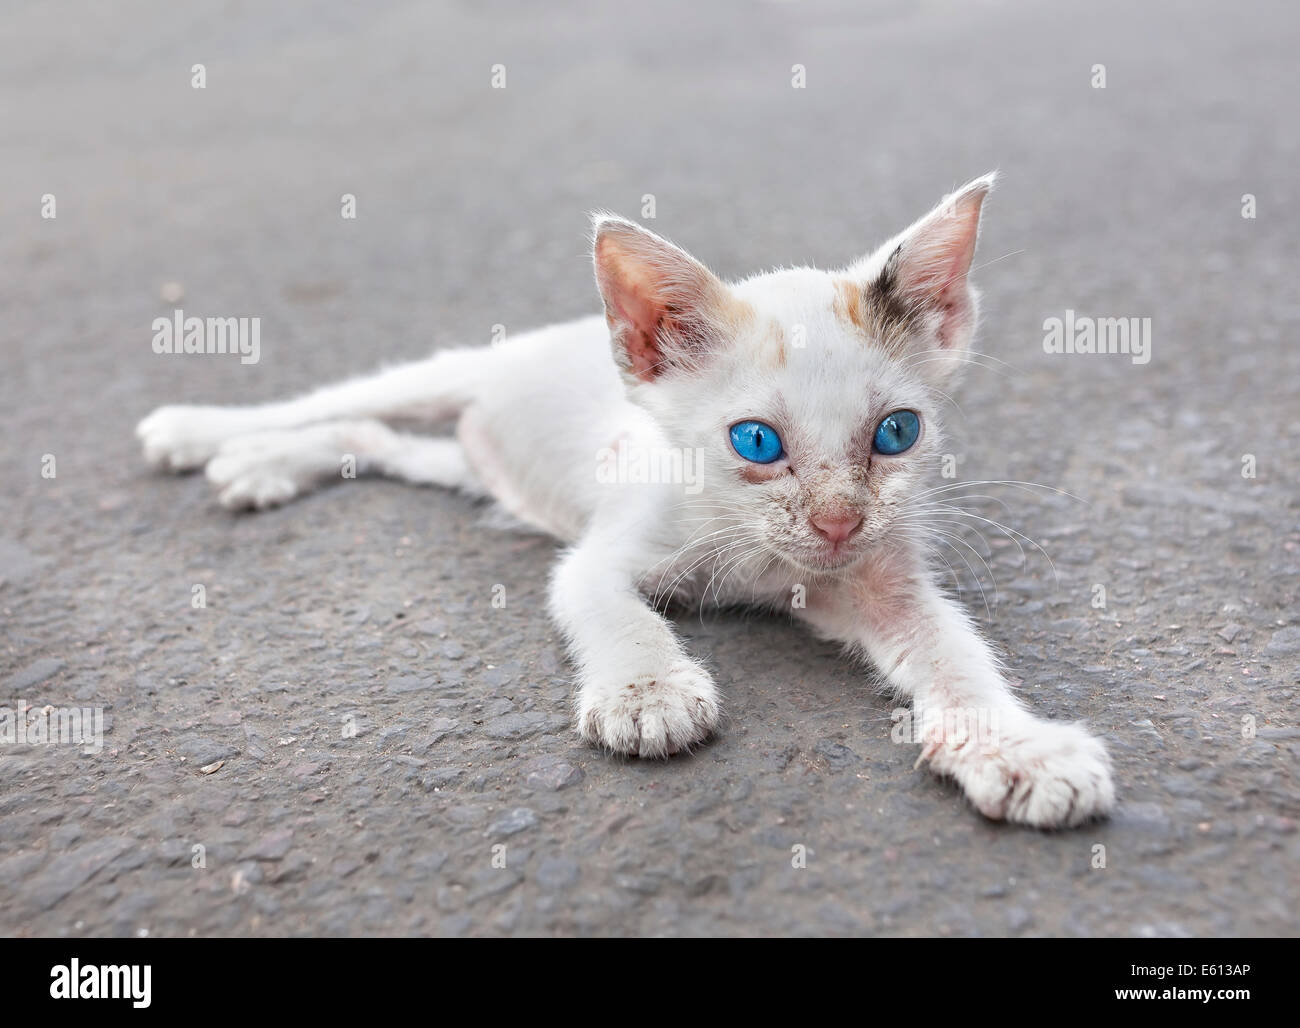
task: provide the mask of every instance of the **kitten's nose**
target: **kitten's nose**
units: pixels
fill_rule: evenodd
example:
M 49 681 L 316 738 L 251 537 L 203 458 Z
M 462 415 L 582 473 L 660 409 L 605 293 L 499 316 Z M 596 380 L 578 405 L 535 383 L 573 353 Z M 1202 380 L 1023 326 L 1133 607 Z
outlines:
M 862 517 L 856 514 L 838 515 L 840 516 L 818 515 L 810 516 L 810 522 L 818 533 L 834 544 L 838 544 L 847 540 L 861 527 Z

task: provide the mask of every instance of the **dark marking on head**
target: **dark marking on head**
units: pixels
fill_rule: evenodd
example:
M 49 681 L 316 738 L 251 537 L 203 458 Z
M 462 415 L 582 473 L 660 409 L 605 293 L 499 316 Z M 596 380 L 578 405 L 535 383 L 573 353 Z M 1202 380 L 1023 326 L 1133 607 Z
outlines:
M 875 337 L 892 352 L 901 347 L 903 341 L 914 326 L 920 312 L 914 304 L 901 294 L 898 288 L 898 267 L 901 260 L 901 243 L 890 255 L 877 278 L 864 288 L 864 305 L 868 309 L 875 332 Z
M 840 279 L 835 282 L 836 295 L 834 307 L 837 316 L 852 326 L 867 339 L 895 355 L 903 352 L 909 335 L 923 312 L 901 294 L 897 287 L 897 272 L 901 251 L 901 243 L 886 261 L 884 267 L 875 279 L 864 285 L 854 279 Z
M 901 259 L 902 244 L 900 243 L 889 256 L 874 284 L 875 289 L 886 295 L 893 290 L 897 282 L 897 273 L 898 265 Z

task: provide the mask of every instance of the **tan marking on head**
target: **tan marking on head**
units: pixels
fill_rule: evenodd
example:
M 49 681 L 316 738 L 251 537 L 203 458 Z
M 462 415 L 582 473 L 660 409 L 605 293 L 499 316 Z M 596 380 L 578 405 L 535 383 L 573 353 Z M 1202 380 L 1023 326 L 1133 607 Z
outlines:
M 869 334 L 864 306 L 864 294 L 861 286 L 857 282 L 847 279 L 837 279 L 834 283 L 835 290 L 834 313 L 843 322 L 850 327 L 864 334 Z
M 760 344 L 764 358 L 769 365 L 778 369 L 786 367 L 788 358 L 784 328 L 777 322 L 771 319 L 768 324 L 766 332 Z
M 757 319 L 757 314 L 750 303 L 736 296 L 730 289 L 726 289 L 718 301 L 719 315 L 725 325 L 735 334 L 752 325 Z

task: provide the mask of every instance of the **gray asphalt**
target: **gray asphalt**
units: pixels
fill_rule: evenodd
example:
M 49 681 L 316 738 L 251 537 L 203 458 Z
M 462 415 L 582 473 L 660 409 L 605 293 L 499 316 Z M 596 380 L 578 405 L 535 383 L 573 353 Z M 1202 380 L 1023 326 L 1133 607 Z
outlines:
M 307 10 L 149 2 L 28 6 L 0 13 L 3 490 L 0 494 L 0 702 L 106 708 L 105 748 L 0 745 L 0 932 L 21 935 L 556 934 L 1295 935 L 1300 882 L 1297 695 L 1300 433 L 1297 289 L 1297 9 L 1284 3 L 717 3 L 627 7 L 327 2 Z M 987 823 L 890 739 L 890 704 L 835 652 L 783 622 L 736 615 L 683 618 L 682 628 L 723 684 L 729 719 L 716 743 L 668 763 L 616 762 L 581 746 L 568 725 L 569 672 L 541 602 L 552 544 L 499 531 L 466 499 L 385 482 L 351 481 L 273 513 L 227 515 L 201 477 L 165 478 L 143 467 L 131 429 L 156 404 L 266 400 L 378 364 L 596 310 L 584 235 L 592 207 L 637 215 L 653 193 L 657 228 L 730 276 L 785 263 L 843 263 L 900 229 L 956 184 L 997 166 L 979 261 L 990 369 L 971 369 L 953 422 L 959 479 L 1032 481 L 1066 493 L 1003 487 L 979 509 L 1038 543 L 1021 550 L 992 528 L 951 559 L 966 598 L 1036 709 L 1058 719 L 1086 718 L 1110 743 L 1122 804 L 1109 822 L 1053 834 Z M 180 283 L 186 312 L 262 318 L 262 362 L 152 353 L 151 320 L 172 310 L 163 284 Z M 1152 360 L 1044 353 L 1043 320 L 1065 313 L 1152 318 Z M 358 218 L 340 218 L 341 194 L 357 196 Z M 191 88 L 192 64 L 206 65 L 207 89 Z M 57 219 L 40 218 L 42 195 L 55 194 Z

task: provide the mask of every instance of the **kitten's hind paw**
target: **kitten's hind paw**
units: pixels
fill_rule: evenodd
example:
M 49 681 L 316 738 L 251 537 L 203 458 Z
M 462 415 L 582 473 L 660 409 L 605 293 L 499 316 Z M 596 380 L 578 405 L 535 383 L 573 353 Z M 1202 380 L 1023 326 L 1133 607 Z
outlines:
M 220 503 L 230 510 L 263 509 L 284 504 L 340 472 L 345 428 L 328 423 L 294 430 L 264 432 L 239 437 L 226 442 L 206 467 L 205 476 L 218 490 Z
M 152 466 L 169 471 L 182 471 L 201 467 L 216 454 L 226 440 L 240 431 L 241 412 L 219 407 L 171 405 L 158 408 L 138 423 L 136 433 L 142 444 L 145 459 Z
M 661 673 L 584 684 L 579 695 L 578 712 L 578 731 L 586 741 L 620 754 L 652 758 L 667 757 L 707 739 L 716 728 L 719 720 L 719 707 L 716 687 L 708 673 L 684 660 Z

